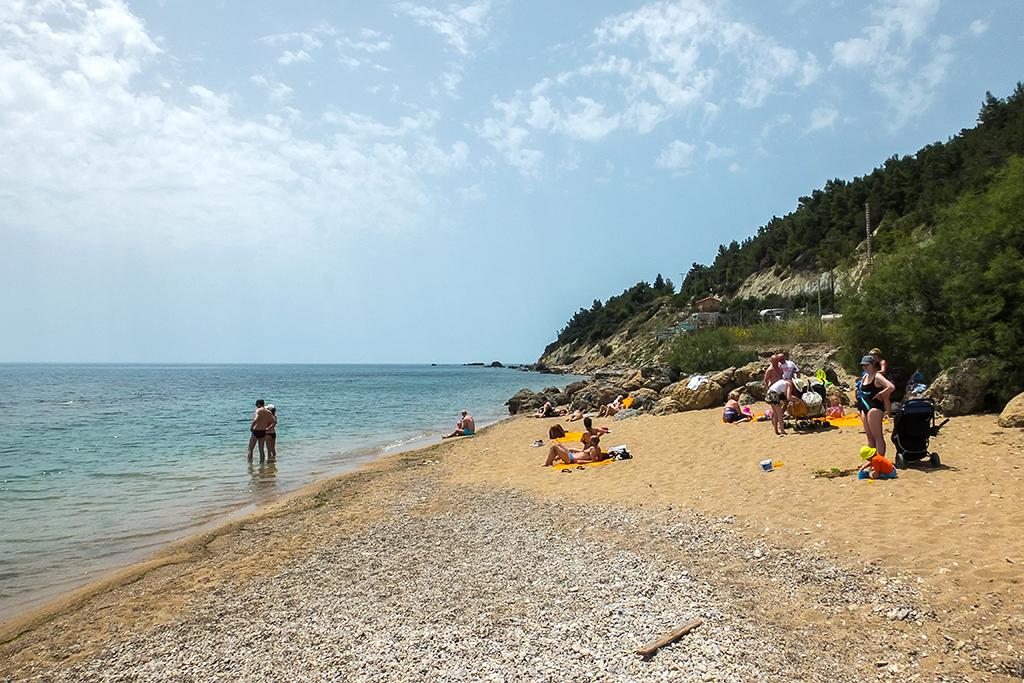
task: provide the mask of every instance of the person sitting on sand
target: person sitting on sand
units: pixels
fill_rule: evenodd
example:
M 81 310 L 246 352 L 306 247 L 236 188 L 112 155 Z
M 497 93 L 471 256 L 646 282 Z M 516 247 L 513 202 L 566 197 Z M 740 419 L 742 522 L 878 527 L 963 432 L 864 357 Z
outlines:
M 728 423 L 734 423 L 750 421 L 752 419 L 751 416 L 744 413 L 738 401 L 739 395 L 737 391 L 732 391 L 729 395 L 724 407 L 723 412 L 722 421 Z
M 268 430 L 276 424 L 277 420 L 275 416 L 265 406 L 265 401 L 259 398 L 256 402 L 256 409 L 253 417 L 251 421 L 250 430 L 251 435 L 248 446 L 247 457 L 248 461 L 252 462 L 254 448 L 258 444 L 260 457 L 260 461 L 263 462 L 265 458 L 265 442 Z
M 860 457 L 865 461 L 858 470 L 858 479 L 893 479 L 897 477 L 895 465 L 878 452 L 875 448 L 868 446 L 863 446 L 860 451 Z
M 590 435 L 589 441 L 582 450 L 570 449 L 562 444 L 551 444 L 544 466 L 551 466 L 556 462 L 569 464 L 597 462 L 605 458 L 601 451 L 599 443 L 600 439 L 595 435 Z
M 460 436 L 473 436 L 475 433 L 475 422 L 473 417 L 465 409 L 461 413 L 462 418 L 457 424 L 455 430 L 450 434 L 442 436 L 442 438 L 450 438 Z
M 605 434 L 609 433 L 611 430 L 606 427 L 593 427 L 592 420 L 590 417 L 585 417 L 583 421 L 584 430 L 581 437 L 581 442 L 585 445 L 587 444 L 591 436 L 596 436 L 599 438 Z
M 606 405 L 601 406 L 598 413 L 598 417 L 611 417 L 623 409 L 624 395 L 618 395 L 614 401 Z
M 537 418 L 545 418 L 556 417 L 564 414 L 565 413 L 564 409 L 557 409 L 549 402 L 545 402 L 545 404 L 540 408 L 537 411 L 533 416 Z
M 844 410 L 839 398 L 836 396 L 831 397 L 831 404 L 826 413 L 826 418 L 831 419 L 836 419 L 844 417 Z

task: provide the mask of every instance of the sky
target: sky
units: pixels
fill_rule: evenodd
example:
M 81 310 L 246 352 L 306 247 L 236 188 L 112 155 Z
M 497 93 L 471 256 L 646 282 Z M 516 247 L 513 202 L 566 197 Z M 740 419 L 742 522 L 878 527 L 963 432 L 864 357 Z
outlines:
M 1023 77 L 1024 17 L 1019 0 L 887 0 L 856 2 L 701 0 L 549 2 L 519 0 L 359 2 L 342 0 L 0 0 L 0 362 L 523 362 L 535 360 L 575 310 L 661 273 L 678 283 L 693 262 L 710 262 L 720 243 L 743 239 L 829 179 L 861 176 L 893 154 L 907 154 L 974 124 L 986 90 L 1005 97 Z

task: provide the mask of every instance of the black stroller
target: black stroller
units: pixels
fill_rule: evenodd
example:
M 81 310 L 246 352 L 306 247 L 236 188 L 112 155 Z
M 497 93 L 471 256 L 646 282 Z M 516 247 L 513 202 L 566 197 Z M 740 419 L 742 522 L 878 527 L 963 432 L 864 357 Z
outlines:
M 931 398 L 920 398 L 893 405 L 893 429 L 891 439 L 896 449 L 895 463 L 897 468 L 905 469 L 907 461 L 918 461 L 928 457 L 930 466 L 939 467 L 941 463 L 937 453 L 929 452 L 929 439 L 938 435 L 939 429 L 947 423 L 948 419 L 937 425 L 935 423 L 935 405 Z

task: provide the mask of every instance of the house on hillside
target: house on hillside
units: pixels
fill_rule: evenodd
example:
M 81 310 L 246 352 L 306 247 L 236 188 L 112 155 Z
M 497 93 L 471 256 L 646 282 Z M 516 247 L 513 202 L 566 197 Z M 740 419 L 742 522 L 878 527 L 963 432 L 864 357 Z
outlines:
M 721 299 L 712 295 L 695 301 L 693 305 L 698 313 L 718 313 L 721 311 L 722 303 Z

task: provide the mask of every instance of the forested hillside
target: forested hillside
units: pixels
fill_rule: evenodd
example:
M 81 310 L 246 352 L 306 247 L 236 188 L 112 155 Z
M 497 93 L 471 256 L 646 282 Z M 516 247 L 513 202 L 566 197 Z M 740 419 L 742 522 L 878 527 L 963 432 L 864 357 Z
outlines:
M 763 304 L 776 307 L 785 301 L 729 301 L 749 275 L 777 268 L 818 273 L 853 263 L 865 237 L 865 203 L 870 204 L 874 249 L 881 257 L 900 248 L 911 234 L 928 235 L 958 201 L 985 192 L 1000 176 L 1012 156 L 1024 156 L 1024 84 L 1018 83 L 1013 93 L 1004 100 L 987 92 L 974 128 L 962 130 L 947 141 L 930 144 L 911 156 L 891 157 L 867 175 L 849 180 L 831 179 L 823 187 L 799 199 L 797 210 L 783 217 L 774 217 L 748 239 L 721 246 L 711 265 L 693 264 L 677 294 L 671 282 L 658 277 L 653 285 L 642 281 L 604 303 L 595 299 L 590 309 L 580 309 L 559 333 L 557 339 L 546 348 L 540 362 L 565 362 L 575 351 L 642 327 L 645 320 L 656 315 L 671 321 L 670 311 L 683 311 L 694 299 L 713 293 L 726 298 L 726 307 L 751 309 Z

